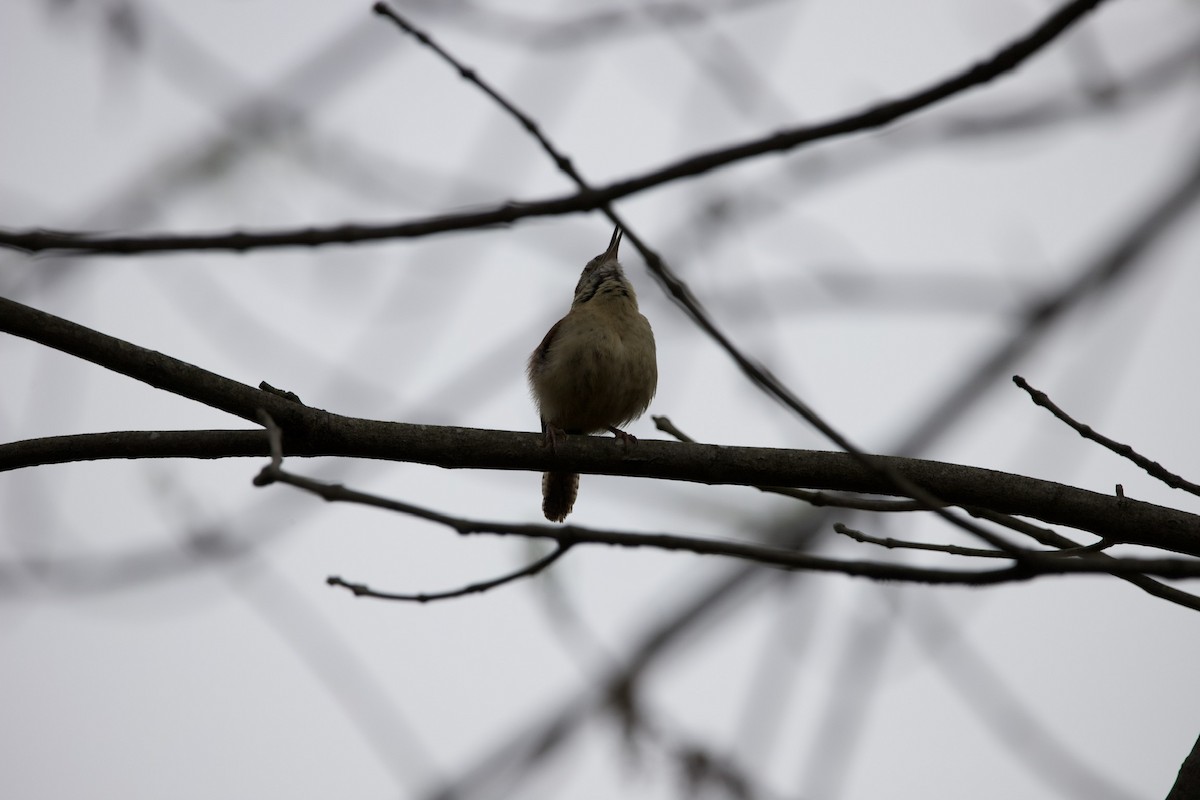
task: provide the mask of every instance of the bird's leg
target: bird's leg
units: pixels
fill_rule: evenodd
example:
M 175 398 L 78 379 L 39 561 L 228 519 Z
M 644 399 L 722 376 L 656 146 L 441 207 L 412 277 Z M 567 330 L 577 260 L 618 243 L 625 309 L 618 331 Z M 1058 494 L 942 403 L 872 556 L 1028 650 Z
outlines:
M 620 441 L 624 445 L 636 445 L 638 441 L 635 436 L 614 426 L 608 426 L 608 430 L 613 433 L 616 439 Z
M 553 453 L 557 454 L 557 437 L 562 436 L 566 437 L 566 432 L 562 429 L 549 425 L 543 417 L 541 421 L 543 437 L 542 447 L 549 445 Z

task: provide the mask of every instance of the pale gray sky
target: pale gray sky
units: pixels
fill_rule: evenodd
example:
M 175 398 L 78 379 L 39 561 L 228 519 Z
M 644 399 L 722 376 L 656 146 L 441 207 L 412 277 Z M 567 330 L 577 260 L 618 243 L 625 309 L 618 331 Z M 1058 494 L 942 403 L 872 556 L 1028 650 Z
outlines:
M 468 537 L 381 511 L 327 505 L 287 487 L 252 487 L 260 461 L 83 463 L 0 474 L 0 794 L 11 798 L 430 797 L 443 780 L 480 777 L 461 797 L 648 798 L 684 797 L 675 762 L 649 741 L 634 759 L 613 716 L 600 715 L 526 775 L 488 759 L 578 698 L 656 626 L 739 565 L 643 550 L 577 549 L 541 578 L 443 604 L 405 605 L 358 599 L 324 584 L 330 574 L 398 592 L 440 591 L 502 574 L 545 552 L 522 542 Z M 667 258 L 730 335 L 864 450 L 892 451 L 982 356 L 1017 330 L 1020 310 L 1092 264 L 1165 194 L 1197 156 L 1200 5 L 1182 0 L 1114 0 L 1016 72 L 874 134 L 838 138 L 651 190 L 616 204 L 636 231 Z M 571 191 L 530 137 L 475 88 L 361 2 L 7 1 L 0 8 L 0 226 L 130 231 L 213 231 L 406 219 Z M 642 701 L 668 736 L 734 758 L 767 798 L 1093 798 L 1097 776 L 1120 798 L 1163 797 L 1200 729 L 1200 617 L 1112 578 L 1072 577 L 980 590 L 882 586 L 853 578 L 765 573 L 692 630 L 646 674 Z M 265 380 L 337 413 L 414 422 L 535 431 L 522 368 L 529 352 L 567 307 L 580 267 L 608 243 L 608 221 L 591 214 L 527 220 L 506 229 L 362 245 L 126 258 L 0 255 L 0 294 L 252 385 Z M 1052 4 L 952 0 L 662 3 L 396 3 L 407 15 L 519 105 L 595 184 L 782 128 L 833 118 L 924 87 L 988 56 L 1038 23 Z M 1069 432 L 1007 380 L 1019 372 L 1078 417 L 1196 481 L 1200 476 L 1193 431 L 1200 225 L 1194 209 L 1110 292 L 1083 305 L 990 386 L 921 456 L 1025 474 L 1195 511 L 1200 504 Z M 0 338 L 0 440 L 108 430 L 249 427 L 245 423 L 19 339 Z M 649 414 L 665 414 L 698 441 L 828 449 L 817 432 L 767 398 L 670 302 L 630 248 L 623 259 L 658 338 L 660 385 Z M 806 508 L 752 490 L 585 476 L 572 522 L 593 527 L 749 539 L 801 524 Z M 405 464 L 290 460 L 295 471 L 466 516 L 540 522 L 538 475 L 441 470 Z M 974 544 L 937 521 L 843 516 L 874 535 Z M 841 540 L 823 525 L 821 551 L 846 557 L 928 561 Z M 202 534 L 241 543 L 238 556 L 206 563 L 183 545 Z M 661 439 L 647 415 L 631 432 Z

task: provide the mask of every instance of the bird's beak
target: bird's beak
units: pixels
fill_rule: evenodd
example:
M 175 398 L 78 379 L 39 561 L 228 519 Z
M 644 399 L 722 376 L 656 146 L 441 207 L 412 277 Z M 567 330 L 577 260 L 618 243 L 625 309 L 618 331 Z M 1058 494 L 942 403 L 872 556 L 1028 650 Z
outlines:
M 605 260 L 616 260 L 618 256 L 618 250 L 623 234 L 622 230 L 619 226 L 614 229 L 613 234 L 607 249 L 604 254 Z

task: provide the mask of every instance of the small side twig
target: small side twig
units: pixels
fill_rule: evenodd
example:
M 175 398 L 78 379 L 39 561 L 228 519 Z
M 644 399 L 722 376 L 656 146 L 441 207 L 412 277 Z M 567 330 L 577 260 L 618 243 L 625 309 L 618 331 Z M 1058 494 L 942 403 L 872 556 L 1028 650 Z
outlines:
M 329 502 L 342 501 L 378 507 L 407 514 L 446 525 L 463 534 L 475 532 L 480 529 L 476 524 L 405 503 L 351 490 L 339 484 L 330 484 L 296 475 L 283 470 L 282 430 L 268 412 L 260 409 L 257 416 L 267 432 L 270 446 L 270 463 L 252 480 L 255 486 L 266 486 L 277 482 L 294 486 L 314 494 Z M 405 594 L 377 591 L 364 584 L 346 581 L 337 576 L 327 577 L 327 585 L 345 587 L 358 596 L 423 603 L 481 593 L 541 572 L 563 556 L 573 543 L 560 541 L 553 552 L 525 567 L 497 578 L 467 585 L 458 589 L 434 593 Z
M 902 540 L 889 537 L 876 537 L 850 527 L 840 522 L 833 524 L 834 531 L 861 543 L 878 545 L 890 549 L 906 549 L 932 551 L 962 556 L 988 558 L 1009 558 L 1009 554 L 996 550 L 964 547 L 955 545 L 926 543 L 907 540 Z
M 834 531 L 861 543 L 878 545 L 890 549 L 906 549 L 931 551 L 963 556 L 986 558 L 1007 558 L 1009 554 L 996 550 L 963 547 L 955 545 L 918 542 L 910 540 L 902 540 L 889 537 L 878 537 L 870 535 L 839 522 L 833 525 Z M 1041 555 L 1057 557 L 1075 557 L 1101 553 L 1115 544 L 1112 540 L 1103 539 L 1090 544 L 1043 551 L 1034 551 Z
M 304 405 L 298 395 L 293 392 L 275 387 L 263 380 L 259 385 L 259 389 L 300 405 Z
M 1091 544 L 1072 547 L 1062 549 L 1048 552 L 1048 555 L 1070 557 L 1100 553 L 1117 544 L 1111 540 L 1106 539 L 1102 539 Z
M 1172 488 L 1179 489 L 1200 497 L 1200 485 L 1191 482 L 1176 474 L 1169 471 L 1160 464 L 1138 453 L 1130 445 L 1118 442 L 1097 432 L 1088 425 L 1078 422 L 1050 400 L 1046 393 L 1034 388 L 1021 376 L 1015 375 L 1012 379 L 1015 384 L 1029 394 L 1035 404 L 1044 408 L 1085 438 L 1097 443 L 1140 467 L 1150 475 Z M 1118 486 L 1118 495 L 1123 497 L 1123 489 Z
M 455 598 L 486 592 L 492 589 L 538 574 L 562 557 L 570 548 L 570 544 L 560 544 L 551 553 L 520 569 L 496 578 L 467 585 L 458 589 L 432 593 L 405 594 L 380 591 L 372 589 L 366 584 L 347 581 L 337 576 L 329 576 L 325 582 L 331 586 L 338 586 L 350 590 L 355 596 L 389 600 L 424 603 Z

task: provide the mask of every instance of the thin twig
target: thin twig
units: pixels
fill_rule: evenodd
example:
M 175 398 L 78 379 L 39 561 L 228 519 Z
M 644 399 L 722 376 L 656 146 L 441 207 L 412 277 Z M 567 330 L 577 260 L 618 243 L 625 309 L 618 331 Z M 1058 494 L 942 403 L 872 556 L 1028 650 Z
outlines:
M 452 518 L 402 503 L 345 489 L 343 486 L 317 481 L 287 472 L 282 468 L 283 458 L 282 430 L 267 411 L 260 410 L 258 416 L 267 432 L 271 451 L 270 462 L 253 480 L 254 485 L 262 487 L 278 482 L 292 485 L 318 495 L 328 501 L 346 501 L 386 508 L 446 524 L 461 533 L 471 532 L 456 524 Z M 405 594 L 376 591 L 364 584 L 348 582 L 336 576 L 327 577 L 327 585 L 349 588 L 355 595 L 383 599 L 424 603 L 481 593 L 538 573 L 550 566 L 568 551 L 572 545 L 560 543 L 553 552 L 523 568 L 491 580 L 474 583 L 458 589 L 435 593 Z
M 834 531 L 861 543 L 878 545 L 890 549 L 906 549 L 932 551 L 962 556 L 988 558 L 1009 558 L 1007 554 L 1001 551 L 976 548 L 970 548 L 947 544 L 936 544 L 897 539 L 889 537 L 876 537 L 850 527 L 840 522 L 833 524 Z
M 365 584 L 346 581 L 337 576 L 331 576 L 326 579 L 326 583 L 331 586 L 338 586 L 348 589 L 356 596 L 380 599 L 423 603 L 461 597 L 486 592 L 493 589 L 539 573 L 561 558 L 570 549 L 570 545 L 558 545 L 551 553 L 522 568 L 494 579 L 475 583 L 454 590 L 432 593 L 407 594 L 386 592 L 375 590 Z
M 1046 409 L 1084 438 L 1095 442 L 1137 465 L 1150 475 L 1172 488 L 1179 489 L 1200 497 L 1200 485 L 1191 482 L 1176 474 L 1169 471 L 1160 464 L 1138 453 L 1130 445 L 1118 442 L 1097 432 L 1088 425 L 1078 422 L 1053 402 L 1045 392 L 1035 389 L 1022 376 L 1016 375 L 1011 378 L 1015 384 L 1028 393 L 1034 403 Z
M 1091 544 L 1057 550 L 1053 551 L 1049 551 L 1049 555 L 1069 557 L 1067 556 L 1073 556 L 1086 555 L 1096 553 L 1101 553 L 1115 545 L 1116 543 L 1110 540 L 1102 539 Z
M 989 518 L 1006 525 L 1001 519 L 1010 520 L 1015 524 L 1014 529 L 1019 530 L 1047 547 L 1058 548 L 1045 555 L 1063 555 L 1078 554 L 1084 551 L 1094 552 L 1097 559 L 1113 558 L 1101 551 L 1119 542 L 1111 538 L 1102 535 L 1100 540 L 1090 545 L 1080 545 L 1075 541 L 1052 530 L 1038 526 L 1008 515 L 1000 515 L 990 510 L 967 505 L 962 507 L 970 513 Z M 1200 611 L 1200 596 L 1173 587 L 1145 575 L 1131 575 L 1117 576 L 1123 580 L 1134 585 L 1151 595 L 1193 610 Z
M 516 119 L 525 130 L 536 139 L 544 151 L 551 157 L 558 169 L 573 179 L 580 190 L 588 191 L 592 189 L 575 169 L 569 157 L 559 151 L 543 134 L 538 124 L 480 77 L 474 68 L 469 68 L 441 46 L 426 32 L 418 28 L 384 2 L 376 2 L 373 7 L 374 12 L 389 19 L 454 68 L 462 78 L 473 84 L 498 104 L 511 116 Z

